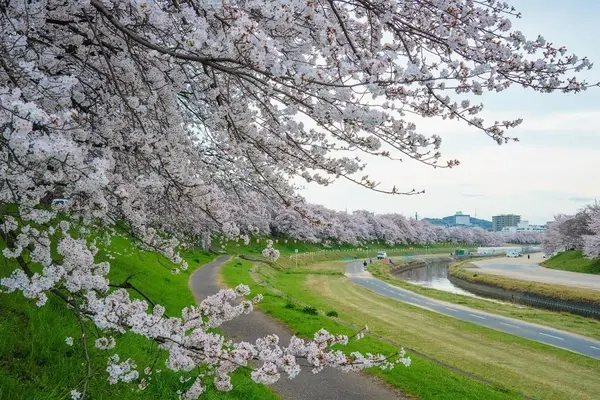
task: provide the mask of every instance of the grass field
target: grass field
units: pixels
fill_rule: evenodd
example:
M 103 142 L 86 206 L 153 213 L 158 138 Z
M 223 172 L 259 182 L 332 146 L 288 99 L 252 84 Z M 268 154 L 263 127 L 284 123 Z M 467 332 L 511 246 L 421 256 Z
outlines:
M 284 238 L 271 238 L 274 242 L 274 247 L 278 249 L 283 255 L 289 255 L 295 253 L 296 248 L 300 253 L 313 252 L 325 250 L 353 251 L 359 248 L 369 250 L 372 256 L 379 250 L 390 252 L 390 250 L 412 252 L 418 254 L 422 254 L 436 250 L 443 249 L 441 250 L 461 248 L 468 249 L 474 248 L 477 246 L 464 243 L 437 243 L 425 245 L 421 244 L 388 245 L 384 242 L 376 242 L 368 243 L 358 246 L 347 244 L 341 244 L 333 243 L 329 244 L 315 243 L 292 239 Z M 242 240 L 234 240 L 223 238 L 218 238 L 213 241 L 214 245 L 223 249 L 230 254 L 259 254 L 265 247 L 266 241 L 270 238 L 260 237 L 252 237 L 248 245 L 245 245 Z
M 389 265 L 385 263 L 373 263 L 368 266 L 368 270 L 376 277 L 391 284 L 414 292 L 431 298 L 465 306 L 491 313 L 547 326 L 600 340 L 600 321 L 567 313 L 561 313 L 528 307 L 520 305 L 486 300 L 415 285 L 394 277 L 389 271 Z
M 396 343 L 418 351 L 438 361 L 491 382 L 491 386 L 415 356 L 416 363 L 407 370 L 402 369 L 391 372 L 377 372 L 384 380 L 406 392 L 424 399 L 515 398 L 522 394 L 533 398 L 554 399 L 590 399 L 600 393 L 600 362 L 562 350 L 461 321 L 386 298 L 354 285 L 346 277 L 331 275 L 290 275 L 262 266 L 259 271 L 261 278 L 293 298 L 309 304 L 324 312 L 335 310 L 341 320 L 360 326 L 368 324 L 371 331 Z M 291 310 L 285 307 L 286 299 L 276 296 L 266 296 L 262 308 L 301 334 L 309 335 L 322 326 L 340 332 L 347 332 L 346 328 L 323 316 L 308 316 L 299 310 Z M 224 279 L 232 285 L 238 282 L 253 283 L 248 273 L 251 263 L 244 262 L 240 268 L 229 264 L 224 271 Z M 355 346 L 359 349 L 383 348 L 390 352 L 394 347 L 375 339 L 371 338 Z M 260 292 L 265 290 L 255 286 Z
M 543 262 L 541 265 L 548 268 L 576 272 L 592 274 L 600 274 L 600 258 L 598 258 L 591 260 L 585 257 L 580 249 L 575 251 L 569 251 L 563 252 Z
M 279 238 L 273 246 L 278 250 L 282 256 L 279 262 L 287 262 L 286 260 L 292 260 L 289 264 L 295 266 L 296 254 L 295 250 L 298 249 L 298 265 L 307 265 L 318 261 L 337 260 L 347 257 L 354 257 L 365 258 L 370 257 L 375 258 L 377 252 L 381 250 L 392 256 L 423 254 L 429 253 L 433 254 L 438 253 L 442 254 L 451 252 L 458 248 L 472 249 L 473 245 L 462 244 L 440 243 L 429 245 L 423 245 L 415 244 L 390 246 L 384 243 L 370 243 L 359 246 L 344 244 L 318 244 L 300 241 L 289 239 Z M 221 249 L 228 254 L 237 255 L 259 255 L 266 246 L 266 238 L 252 238 L 249 244 L 245 245 L 242 240 L 215 240 L 214 246 Z
M 337 261 L 350 258 L 371 258 L 374 262 L 377 255 L 375 251 L 362 248 L 332 249 L 324 249 L 313 251 L 294 253 L 282 248 L 281 256 L 273 267 L 292 271 L 297 268 L 306 267 L 330 261 Z M 434 254 L 447 255 L 455 249 L 453 247 L 440 246 L 433 248 L 391 248 L 386 250 L 387 256 L 398 256 L 415 255 Z M 237 252 L 227 252 L 231 254 L 243 255 L 255 260 L 260 261 L 264 260 L 259 251 L 256 251 L 252 248 L 237 247 Z M 275 245 L 276 248 L 280 248 Z
M 562 285 L 538 282 L 521 280 L 495 275 L 482 273 L 478 273 L 476 269 L 470 268 L 465 268 L 460 265 L 457 265 L 449 269 L 449 274 L 455 277 L 467 280 L 472 282 L 485 284 L 510 290 L 533 293 L 543 296 L 562 300 L 588 303 L 600 307 L 600 293 L 595 290 Z
M 1 294 L 0 303 L 0 400 L 47 400 L 70 399 L 69 392 L 80 384 L 85 374 L 85 368 L 80 338 L 81 334 L 75 316 L 53 297 L 45 307 L 38 309 L 32 301 L 25 299 L 19 294 Z M 158 352 L 156 346 L 145 339 L 133 334 L 127 334 L 117 339 L 118 346 L 109 353 L 92 348 L 90 354 L 93 365 L 93 374 L 88 391 L 89 399 L 132 399 L 177 399 L 176 391 L 187 387 L 192 382 L 181 384 L 177 375 L 166 370 L 164 354 Z M 178 275 L 171 275 L 170 268 L 174 266 L 152 253 L 146 253 L 133 248 L 126 239 L 117 237 L 113 241 L 111 251 L 115 259 L 111 261 L 111 276 L 117 282 L 133 274 L 137 274 L 130 282 L 142 289 L 154 301 L 165 306 L 169 315 L 177 315 L 183 307 L 195 303 L 188 286 L 189 275 L 196 269 L 214 257 L 208 254 L 199 252 L 190 252 L 184 255 L 191 269 Z M 106 368 L 107 356 L 118 352 L 122 359 L 134 358 L 140 371 L 156 362 L 156 369 L 163 371 L 152 373 L 150 384 L 146 390 L 139 392 L 124 384 L 108 385 Z M 233 376 L 234 391 L 227 393 L 209 391 L 203 399 L 250 399 L 257 400 L 278 398 L 267 387 L 252 383 L 244 371 Z M 65 337 L 73 337 L 75 343 L 71 348 L 65 344 Z M 2 266 L 1 276 L 7 275 L 10 265 Z M 101 251 L 99 258 L 106 258 L 106 253 Z

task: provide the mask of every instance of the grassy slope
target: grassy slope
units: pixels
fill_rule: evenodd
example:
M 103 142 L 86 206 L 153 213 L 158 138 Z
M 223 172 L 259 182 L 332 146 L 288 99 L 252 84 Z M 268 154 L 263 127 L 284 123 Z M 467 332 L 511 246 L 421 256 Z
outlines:
M 360 246 L 354 246 L 346 244 L 341 244 L 323 245 L 300 241 L 294 243 L 294 239 L 288 239 L 286 244 L 284 239 L 275 239 L 278 243 L 274 243 L 274 247 L 279 250 L 282 255 L 291 255 L 295 253 L 295 249 L 298 249 L 299 254 L 304 253 L 324 251 L 332 252 L 337 251 L 355 253 L 361 257 L 365 257 L 367 247 L 370 256 L 374 258 L 377 251 L 382 250 L 390 254 L 390 252 L 399 254 L 421 254 L 437 252 L 444 253 L 452 251 L 457 248 L 463 248 L 467 249 L 474 248 L 474 245 L 458 244 L 448 244 L 440 243 L 427 246 L 415 244 L 390 246 L 384 243 L 370 243 Z M 265 247 L 266 238 L 258 238 L 259 242 L 256 242 L 257 238 L 253 238 L 247 246 L 241 240 L 237 241 L 233 240 L 218 240 L 214 241 L 214 245 L 223 249 L 230 254 L 260 254 Z
M 335 277 L 319 277 L 308 278 L 305 285 L 324 299 L 319 307 L 334 308 L 342 318 L 354 321 L 365 321 L 375 333 L 423 353 L 444 363 L 471 373 L 509 389 L 518 391 L 532 397 L 549 399 L 588 398 L 600 389 L 600 385 L 594 377 L 600 372 L 600 362 L 547 346 L 458 320 L 382 297 L 360 287 L 355 287 L 346 280 Z
M 75 316 L 54 298 L 44 307 L 38 310 L 34 303 L 18 294 L 3 295 L 0 300 L 0 399 L 12 400 L 65 399 L 69 391 L 80 383 L 85 374 L 79 329 Z M 118 339 L 118 347 L 108 353 L 92 349 L 91 356 L 94 368 L 89 390 L 90 399 L 162 399 L 177 398 L 175 391 L 190 386 L 179 383 L 177 376 L 167 371 L 164 365 L 164 355 L 157 358 L 157 347 L 137 335 L 128 334 Z M 117 282 L 133 274 L 139 274 L 130 280 L 156 302 L 166 306 L 168 315 L 177 315 L 183 307 L 194 303 L 194 299 L 188 287 L 188 280 L 192 271 L 211 260 L 213 256 L 198 252 L 190 252 L 185 255 L 191 269 L 178 275 L 172 275 L 169 270 L 171 266 L 168 261 L 160 260 L 155 254 L 138 251 L 124 238 L 114 238 L 111 250 L 116 258 L 111 261 L 111 276 Z M 130 358 L 136 359 L 140 371 L 156 362 L 156 369 L 163 369 L 161 373 L 153 373 L 151 383 L 145 391 L 137 392 L 122 384 L 112 386 L 107 383 L 105 371 L 107 355 L 118 353 L 122 359 Z M 234 390 L 229 393 L 211 391 L 206 394 L 206 399 L 273 399 L 277 398 L 268 388 L 252 383 L 244 373 L 239 373 L 233 378 Z M 73 347 L 66 346 L 65 339 L 68 335 L 76 339 Z M 7 275 L 7 267 L 2 266 L 1 276 Z M 106 258 L 106 254 L 101 251 L 99 259 Z
M 391 284 L 431 298 L 458 304 L 499 315 L 548 326 L 600 340 L 600 321 L 567 313 L 561 313 L 522 306 L 514 304 L 494 302 L 486 300 L 446 292 L 430 288 L 415 285 L 394 277 L 389 272 L 388 264 L 382 263 L 373 263 L 368 266 L 368 270 L 375 276 Z
M 375 258 L 376 253 L 380 250 L 386 251 L 389 256 L 394 256 L 432 253 L 448 254 L 458 248 L 472 248 L 473 246 L 467 245 L 437 244 L 426 247 L 422 245 L 406 245 L 390 246 L 379 243 L 372 243 L 365 246 L 336 245 L 328 246 L 306 242 L 289 240 L 286 244 L 284 239 L 277 239 L 278 243 L 273 245 L 282 255 L 279 262 L 291 266 L 296 266 L 295 250 L 298 249 L 298 265 L 309 265 L 319 261 L 336 260 L 348 257 L 364 258 L 369 257 Z M 256 244 L 256 239 L 252 239 L 247 246 L 241 241 L 215 241 L 215 246 L 221 248 L 228 254 L 260 255 L 265 246 L 265 238 L 259 238 L 260 242 Z
M 342 311 L 347 318 L 366 320 L 375 332 L 445 363 L 503 386 L 537 398 L 587 398 L 598 391 L 600 387 L 593 377 L 600 373 L 600 362 L 564 351 L 424 310 L 376 295 L 365 289 L 353 287 L 349 282 L 332 277 L 315 277 L 307 281 L 307 285 L 327 299 L 328 306 Z M 577 388 L 567 387 L 573 383 Z
M 586 357 L 458 320 L 382 297 L 360 287 L 355 286 L 344 277 L 328 275 L 294 275 L 278 272 L 266 267 L 261 267 L 261 277 L 290 296 L 312 305 L 322 311 L 336 310 L 341 319 L 359 326 L 368 324 L 371 331 L 398 343 L 428 355 L 444 363 L 471 373 L 494 383 L 497 387 L 491 387 L 456 374 L 423 359 L 416 357 L 418 361 L 409 371 L 402 369 L 389 373 L 378 373 L 387 381 L 405 391 L 423 398 L 497 398 L 501 393 L 508 398 L 516 391 L 535 398 L 554 399 L 590 399 L 600 392 L 600 382 L 596 379 L 600 371 L 600 362 Z M 284 299 L 269 295 L 261 307 L 302 334 L 309 335 L 321 326 L 345 332 L 348 331 L 325 317 L 309 317 L 298 311 L 286 309 Z M 244 263 L 242 268 L 235 268 L 230 264 L 224 271 L 225 280 L 230 284 L 238 282 L 252 282 L 248 274 L 249 263 Z M 370 339 L 363 344 L 358 344 L 356 348 L 368 350 L 375 341 L 377 348 L 393 349 L 389 345 Z M 433 374 L 437 376 L 436 380 L 427 378 Z M 255 286 L 254 290 L 264 290 Z
M 575 251 L 571 251 L 563 252 L 543 262 L 542 265 L 548 268 L 576 272 L 592 274 L 600 274 L 600 257 L 592 260 L 584 257 L 582 251 L 577 250 Z
M 285 268 L 307 267 L 322 262 L 340 260 L 346 258 L 365 258 L 370 257 L 374 259 L 377 251 L 382 250 L 386 251 L 388 256 L 400 256 L 422 254 L 434 254 L 449 255 L 457 246 L 442 244 L 433 245 L 426 248 L 422 245 L 408 245 L 391 247 L 383 244 L 368 244 L 369 248 L 344 245 L 327 248 L 317 244 L 299 242 L 294 244 L 292 239 L 285 243 L 282 239 L 273 246 L 280 251 L 281 257 L 277 262 L 280 267 Z M 254 238 L 249 245 L 245 245 L 240 241 L 230 241 L 216 242 L 216 245 L 222 247 L 227 254 L 242 254 L 251 257 L 259 256 L 262 261 L 261 251 L 266 247 L 264 237 L 258 244 Z M 459 248 L 471 248 L 463 245 Z M 298 249 L 297 257 L 294 249 Z
M 418 356 L 412 356 L 414 362 L 409 369 L 400 366 L 391 371 L 382 371 L 375 369 L 369 371 L 404 392 L 426 399 L 503 399 L 520 398 L 518 394 L 497 386 L 491 386 L 466 377 Z M 227 263 L 222 272 L 222 278 L 230 287 L 239 283 L 245 283 L 252 287 L 253 294 L 261 293 L 265 296 L 259 308 L 285 323 L 289 327 L 299 336 L 310 337 L 321 327 L 336 333 L 352 335 L 354 331 L 338 323 L 334 320 L 320 315 L 309 315 L 296 308 L 289 308 L 286 300 L 255 284 L 249 274 L 250 261 L 236 262 Z M 346 279 L 342 277 L 326 275 L 302 275 L 279 273 L 273 273 L 267 279 L 294 297 L 315 305 L 322 310 L 330 310 L 320 298 L 313 296 L 312 292 L 304 283 L 305 279 L 310 276 L 327 278 Z M 380 352 L 387 354 L 396 353 L 397 347 L 368 336 L 360 341 L 351 343 L 345 350 L 349 351 Z M 356 318 L 352 321 L 364 325 L 367 319 Z M 340 313 L 343 320 L 348 320 L 347 315 Z M 297 379 L 303 379 L 301 374 Z
M 600 306 L 600 293 L 596 290 L 539 282 L 521 280 L 495 275 L 482 273 L 478 273 L 476 269 L 468 268 L 464 268 L 460 266 L 450 267 L 449 272 L 452 276 L 470 281 L 476 283 L 486 284 L 510 290 L 533 293 L 539 295 L 562 300 L 588 303 L 593 305 Z

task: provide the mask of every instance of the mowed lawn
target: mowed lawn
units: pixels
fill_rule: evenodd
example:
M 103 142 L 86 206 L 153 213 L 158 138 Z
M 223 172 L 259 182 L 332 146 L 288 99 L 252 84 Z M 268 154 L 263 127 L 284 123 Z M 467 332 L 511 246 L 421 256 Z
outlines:
M 600 258 L 592 259 L 586 258 L 581 250 L 576 250 L 574 251 L 569 251 L 563 252 L 547 260 L 542 263 L 543 266 L 552 269 L 564 270 L 566 271 L 593 274 L 600 274 Z
M 75 388 L 81 389 L 85 371 L 80 329 L 76 317 L 58 299 L 50 295 L 48 305 L 37 308 L 34 301 L 26 299 L 20 293 L 0 294 L 0 400 L 61 400 L 70 399 L 69 391 Z M 170 372 L 165 366 L 166 353 L 158 350 L 155 343 L 132 333 L 117 338 L 117 347 L 110 351 L 101 351 L 93 347 L 97 332 L 92 327 L 88 334 L 93 336 L 89 343 L 93 374 L 86 398 L 98 400 L 178 399 L 177 390 L 185 391 L 193 382 L 181 383 L 178 374 Z M 181 315 L 181 308 L 196 303 L 188 285 L 189 277 L 193 271 L 212 260 L 215 256 L 199 251 L 191 251 L 183 254 L 190 266 L 189 270 L 175 276 L 169 270 L 176 266 L 157 254 L 138 250 L 124 237 L 115 237 L 108 251 L 102 249 L 98 256 L 99 261 L 105 259 L 111 262 L 111 278 L 120 283 L 131 276 L 130 282 L 157 303 L 165 306 L 169 316 Z M 268 387 L 251 382 L 247 369 L 232 374 L 233 391 L 226 393 L 215 391 L 208 380 L 209 390 L 203 394 L 202 400 L 230 399 L 269 400 L 278 398 Z M 150 383 L 144 391 L 137 390 L 137 383 L 110 385 L 107 380 L 107 357 L 113 354 L 120 354 L 122 361 L 130 357 L 136 361 L 141 377 L 150 378 Z M 13 266 L 7 262 L 0 274 L 5 277 Z M 154 367 L 154 371 L 150 377 L 144 375 L 143 370 L 147 367 Z M 73 337 L 74 344 L 71 348 L 65 342 L 65 337 Z M 196 376 L 198 371 L 191 371 L 187 376 Z
M 330 275 L 289 275 L 261 266 L 261 277 L 291 297 L 310 304 L 322 311 L 335 310 L 341 319 L 359 326 L 368 324 L 371 331 L 396 343 L 423 353 L 436 360 L 494 383 L 500 387 L 534 398 L 551 399 L 597 399 L 600 392 L 600 361 L 451 318 L 381 296 L 352 283 L 346 277 Z
M 600 321 L 564 312 L 563 313 L 530 307 L 518 304 L 494 301 L 452 293 L 412 284 L 391 274 L 386 263 L 374 263 L 369 265 L 368 269 L 374 276 L 391 284 L 434 299 L 445 301 L 504 316 L 543 325 L 600 340 Z M 525 283 L 531 286 L 531 281 Z

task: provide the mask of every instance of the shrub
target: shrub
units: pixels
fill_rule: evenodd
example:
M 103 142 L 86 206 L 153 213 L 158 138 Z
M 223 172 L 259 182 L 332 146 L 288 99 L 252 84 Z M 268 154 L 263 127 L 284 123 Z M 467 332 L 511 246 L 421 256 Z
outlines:
M 318 314 L 318 310 L 316 308 L 309 306 L 307 306 L 303 308 L 302 311 L 303 312 L 310 315 L 316 315 Z
M 284 307 L 284 308 L 289 309 L 295 309 L 295 304 L 291 302 L 287 302 Z
M 332 310 L 329 311 L 325 314 L 330 317 L 338 317 L 338 313 L 336 311 Z

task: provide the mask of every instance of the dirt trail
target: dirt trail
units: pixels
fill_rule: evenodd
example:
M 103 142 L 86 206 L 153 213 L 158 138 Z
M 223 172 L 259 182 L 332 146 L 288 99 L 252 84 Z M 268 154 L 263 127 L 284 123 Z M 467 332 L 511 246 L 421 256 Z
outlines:
M 407 399 L 401 393 L 389 388 L 382 382 L 372 377 L 357 373 L 346 373 L 329 368 L 324 370 L 318 374 L 314 374 L 305 367 L 298 377 L 291 380 L 283 378 L 273 386 L 275 390 L 283 399 L 296 400 L 377 400 Z M 268 334 L 277 334 L 283 343 L 288 342 L 292 334 L 288 329 L 274 319 L 259 311 L 255 311 L 249 314 L 241 316 L 224 324 L 222 328 L 229 338 L 239 341 L 253 341 Z M 219 268 L 230 259 L 230 255 L 221 257 L 197 270 L 190 278 L 190 285 L 196 300 L 200 301 L 207 296 L 216 293 L 220 288 L 217 282 Z

